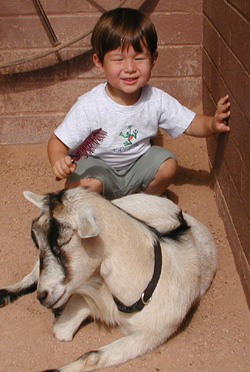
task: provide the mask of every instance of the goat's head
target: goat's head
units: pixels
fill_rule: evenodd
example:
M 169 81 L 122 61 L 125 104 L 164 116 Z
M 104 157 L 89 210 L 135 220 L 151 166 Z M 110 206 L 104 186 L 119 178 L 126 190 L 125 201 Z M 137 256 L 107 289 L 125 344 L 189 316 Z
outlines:
M 32 203 L 40 208 L 40 216 L 33 221 L 31 231 L 32 238 L 36 246 L 39 250 L 40 266 L 40 272 L 37 289 L 37 296 L 39 300 L 44 306 L 54 309 L 58 308 L 65 304 L 71 295 L 77 292 L 92 275 L 94 275 L 102 260 L 102 241 L 98 236 L 100 232 L 96 222 L 95 210 L 87 203 L 79 208 L 77 195 L 75 191 L 69 190 L 62 190 L 62 191 L 41 196 L 28 191 L 24 191 L 24 196 Z

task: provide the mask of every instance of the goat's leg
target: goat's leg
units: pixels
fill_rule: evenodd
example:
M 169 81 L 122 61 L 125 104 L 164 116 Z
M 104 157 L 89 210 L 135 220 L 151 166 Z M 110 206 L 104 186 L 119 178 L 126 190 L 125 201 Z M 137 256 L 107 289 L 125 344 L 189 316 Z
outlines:
M 85 300 L 79 295 L 75 294 L 70 299 L 63 310 L 60 316 L 56 319 L 53 330 L 56 338 L 62 341 L 71 341 L 75 333 L 78 329 L 83 321 L 91 314 L 87 304 Z
M 160 334 L 145 333 L 141 332 L 122 337 L 118 340 L 99 349 L 88 352 L 84 354 L 80 358 L 73 362 L 58 369 L 43 371 L 46 372 L 52 371 L 61 372 L 76 372 L 93 371 L 102 368 L 118 365 L 145 353 L 150 350 L 159 345 L 166 339 L 166 333 L 159 335 Z
M 20 297 L 33 292 L 35 291 L 37 287 L 37 283 L 39 275 L 39 262 L 38 260 L 32 271 L 19 282 L 16 283 L 12 285 L 0 289 L 0 307 L 3 307 L 13 302 L 19 298 Z

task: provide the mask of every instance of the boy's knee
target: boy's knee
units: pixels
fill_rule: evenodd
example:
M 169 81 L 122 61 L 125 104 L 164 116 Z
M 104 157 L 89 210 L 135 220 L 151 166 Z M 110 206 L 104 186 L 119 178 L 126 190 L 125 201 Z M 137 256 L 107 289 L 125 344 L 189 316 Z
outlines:
M 174 177 L 176 173 L 178 168 L 178 164 L 176 160 L 177 159 L 172 158 L 168 158 L 162 163 L 158 170 L 158 171 L 162 177 L 170 178 Z
M 160 182 L 166 180 L 166 181 L 171 180 L 175 177 L 177 171 L 178 165 L 176 159 L 172 158 L 168 158 L 161 164 L 156 173 L 154 178 L 155 180 L 159 180 Z
M 97 192 L 101 194 L 103 189 L 103 184 L 99 179 L 92 177 L 88 178 L 85 178 L 80 180 L 80 185 L 90 190 Z
M 85 178 L 78 180 L 80 181 L 70 183 L 70 182 L 67 181 L 65 185 L 65 188 L 72 188 L 80 186 L 82 186 L 92 191 L 94 191 L 100 194 L 102 193 L 103 188 L 103 184 L 99 179 L 92 177 L 88 177 L 90 178 Z
M 164 193 L 168 187 L 173 181 L 177 171 L 178 165 L 177 161 L 173 158 L 168 158 L 161 164 L 156 173 L 154 178 L 151 182 L 146 189 L 143 190 L 144 192 L 149 194 L 160 195 Z

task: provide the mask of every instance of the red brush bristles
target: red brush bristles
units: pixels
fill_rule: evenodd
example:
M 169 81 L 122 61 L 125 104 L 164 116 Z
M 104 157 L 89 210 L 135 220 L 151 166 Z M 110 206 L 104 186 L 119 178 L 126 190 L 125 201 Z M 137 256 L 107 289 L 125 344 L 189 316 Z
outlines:
M 81 157 L 88 158 L 89 154 L 93 153 L 98 146 L 100 142 L 104 139 L 107 134 L 107 132 L 103 131 L 102 128 L 98 128 L 100 129 L 93 130 L 89 135 L 82 143 L 74 152 L 74 153 L 71 157 L 72 163 L 79 160 Z M 62 179 L 57 177 L 56 176 L 56 181 L 60 181 Z
M 103 131 L 102 128 L 98 128 L 100 129 L 93 130 L 89 135 L 82 143 L 74 152 L 75 153 L 71 156 L 72 158 L 72 162 L 78 161 L 81 157 L 88 158 L 89 155 L 94 152 L 97 147 L 98 147 L 100 142 L 104 139 L 107 134 L 107 132 Z

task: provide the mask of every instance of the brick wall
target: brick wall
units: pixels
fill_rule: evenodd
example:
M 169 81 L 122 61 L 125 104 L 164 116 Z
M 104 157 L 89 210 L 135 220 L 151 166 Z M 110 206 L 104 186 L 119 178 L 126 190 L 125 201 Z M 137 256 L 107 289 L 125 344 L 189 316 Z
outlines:
M 103 76 L 98 74 L 92 63 L 90 45 L 90 35 L 80 41 L 58 52 L 32 62 L 1 69 L 0 82 L 0 143 L 34 143 L 47 141 L 55 127 L 59 124 L 78 96 L 84 93 L 103 80 Z M 202 0 L 127 0 L 124 6 L 139 8 L 150 15 L 157 29 L 159 36 L 159 59 L 153 71 L 152 84 L 166 90 L 187 106 L 194 109 L 201 106 L 202 84 L 201 72 L 202 58 Z M 52 48 L 51 41 L 39 17 L 33 1 L 29 0 L 2 0 L 0 12 L 0 63 L 26 57 Z M 97 19 L 103 11 L 119 5 L 119 0 L 88 1 L 76 0 L 40 0 L 57 38 L 60 42 L 64 43 L 92 29 Z
M 237 268 L 250 305 L 250 272 L 249 268 L 250 258 L 250 192 L 249 188 L 250 180 L 250 89 L 249 80 L 250 58 L 250 29 L 249 25 L 250 5 L 249 0 L 204 0 L 204 38 L 203 71 L 204 82 L 203 87 L 203 96 L 204 112 L 213 113 L 215 108 L 215 103 L 219 97 L 229 92 L 232 104 L 230 121 L 231 131 L 229 135 L 221 135 L 208 140 L 208 151 L 215 178 L 215 186 L 218 205 L 224 221 L 236 263 Z

